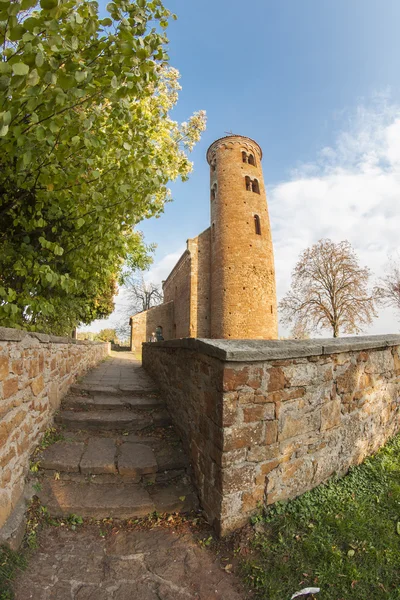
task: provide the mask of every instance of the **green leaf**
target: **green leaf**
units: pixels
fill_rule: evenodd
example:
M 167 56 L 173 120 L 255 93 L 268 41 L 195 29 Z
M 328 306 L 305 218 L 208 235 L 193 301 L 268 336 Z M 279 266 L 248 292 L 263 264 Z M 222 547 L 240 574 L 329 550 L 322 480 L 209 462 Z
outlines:
M 6 111 L 8 112 L 3 113 L 1 119 L 2 117 L 2 121 L 3 125 L 9 125 L 11 121 L 11 118 L 12 116 L 10 111 Z
M 27 10 L 36 6 L 38 2 L 38 0 L 22 0 L 21 5 L 22 10 Z
M 83 218 L 79 218 L 77 221 L 77 225 L 78 229 L 82 227 L 85 223 L 85 220 Z
M 5 73 L 11 72 L 11 67 L 9 63 L 8 62 L 0 61 L 0 74 Z
M 0 128 L 0 137 L 3 137 L 7 135 L 9 127 L 8 125 L 2 125 Z
M 40 80 L 40 78 L 36 69 L 33 69 L 29 74 L 27 78 L 27 85 L 33 87 L 33 86 L 37 85 Z
M 18 63 L 14 63 L 12 66 L 12 70 L 15 75 L 23 76 L 28 74 L 29 72 L 29 66 L 24 63 L 20 62 Z
M 40 0 L 40 4 L 41 8 L 46 10 L 50 10 L 58 6 L 58 0 Z
M 36 55 L 35 60 L 35 62 L 36 66 L 40 68 L 43 64 L 44 62 L 44 58 L 42 52 L 39 51 Z
M 399 534 L 400 536 L 400 522 L 397 522 L 396 528 L 397 534 Z
M 11 30 L 9 34 L 9 39 L 12 41 L 17 41 L 21 39 L 26 30 L 25 29 L 20 23 L 13 28 Z
M 75 72 L 75 78 L 78 83 L 79 83 L 83 82 L 86 78 L 87 76 L 87 72 L 85 71 L 79 71 Z

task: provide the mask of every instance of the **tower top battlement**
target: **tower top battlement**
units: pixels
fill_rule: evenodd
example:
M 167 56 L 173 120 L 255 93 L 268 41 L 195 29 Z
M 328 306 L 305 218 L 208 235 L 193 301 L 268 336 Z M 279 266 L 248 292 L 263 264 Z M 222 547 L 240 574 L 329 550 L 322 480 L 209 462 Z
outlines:
M 250 143 L 257 151 L 259 155 L 260 161 L 262 158 L 262 150 L 260 146 L 256 141 L 251 138 L 237 134 L 229 134 L 216 140 L 211 144 L 207 151 L 206 156 L 208 164 L 211 164 L 212 156 L 213 152 L 222 144 L 229 142 L 234 143 Z

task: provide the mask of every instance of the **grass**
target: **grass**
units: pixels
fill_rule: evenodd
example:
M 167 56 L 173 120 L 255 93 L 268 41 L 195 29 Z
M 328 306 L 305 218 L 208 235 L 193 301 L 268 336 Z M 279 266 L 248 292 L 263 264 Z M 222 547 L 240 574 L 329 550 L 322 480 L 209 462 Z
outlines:
M 25 568 L 26 564 L 26 558 L 20 553 L 15 552 L 4 546 L 0 546 L 0 600 L 9 600 L 13 598 L 11 586 L 12 581 L 14 580 L 19 570 Z
M 255 590 L 255 597 L 265 600 L 288 600 L 294 592 L 306 587 L 319 587 L 318 600 L 382 600 L 400 600 L 400 434 L 394 438 L 373 457 L 366 460 L 362 465 L 352 468 L 347 476 L 341 479 L 333 479 L 296 499 L 285 503 L 278 503 L 252 520 L 256 531 L 252 540 L 250 557 L 242 565 L 242 572 L 246 582 Z

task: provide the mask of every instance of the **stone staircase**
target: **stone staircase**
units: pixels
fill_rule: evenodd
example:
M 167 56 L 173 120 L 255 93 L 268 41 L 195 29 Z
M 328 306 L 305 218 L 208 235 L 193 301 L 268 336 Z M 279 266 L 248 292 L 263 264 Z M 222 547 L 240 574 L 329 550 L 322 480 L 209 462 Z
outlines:
M 50 446 L 38 456 L 41 489 L 37 494 L 52 516 L 66 516 L 70 514 L 99 519 L 110 517 L 122 519 L 143 517 L 155 511 L 159 513 L 188 512 L 197 508 L 197 498 L 190 482 L 189 464 L 179 439 L 174 430 L 167 410 L 157 391 L 140 366 L 129 357 L 131 372 L 124 368 L 126 382 L 110 377 L 112 385 L 103 385 L 102 369 L 110 371 L 109 361 L 94 370 L 97 374 L 87 376 L 83 383 L 72 387 L 69 394 L 65 397 L 54 422 L 61 428 L 63 439 Z

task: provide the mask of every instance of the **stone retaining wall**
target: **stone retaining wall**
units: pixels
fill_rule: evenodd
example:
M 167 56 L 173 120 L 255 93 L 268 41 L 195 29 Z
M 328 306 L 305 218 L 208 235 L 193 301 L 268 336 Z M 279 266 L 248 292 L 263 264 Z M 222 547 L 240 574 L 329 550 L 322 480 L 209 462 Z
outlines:
M 260 503 L 269 504 L 299 495 L 321 483 L 334 474 L 344 475 L 350 466 L 361 462 L 365 457 L 374 453 L 399 429 L 400 377 L 400 335 L 346 338 L 338 340 L 282 341 L 175 340 L 153 344 L 145 344 L 143 348 L 143 365 L 163 389 L 171 412 L 191 458 L 195 480 L 203 507 L 209 519 L 223 535 L 244 524 Z
M 0 328 L 0 528 L 4 525 L 23 493 L 30 452 L 39 441 L 42 433 L 50 425 L 54 412 L 59 406 L 61 400 L 74 380 L 109 354 L 109 344 L 84 341 L 27 332 L 6 328 Z

